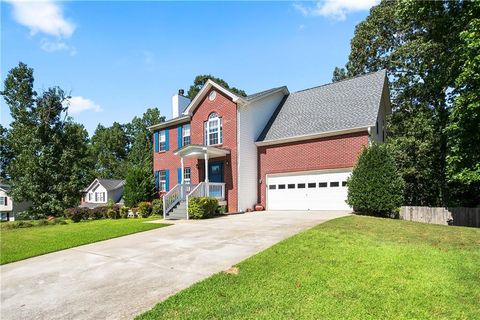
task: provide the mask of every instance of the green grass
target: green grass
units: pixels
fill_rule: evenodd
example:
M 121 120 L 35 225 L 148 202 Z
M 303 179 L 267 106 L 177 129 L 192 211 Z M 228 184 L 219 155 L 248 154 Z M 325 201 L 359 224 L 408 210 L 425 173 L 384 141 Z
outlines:
M 440 226 L 368 217 L 351 216 L 330 221 L 292 237 L 240 263 L 238 275 L 223 273 L 217 274 L 169 298 L 137 319 L 480 319 L 480 229 Z
M 0 234 L 0 264 L 4 264 L 52 252 L 99 241 L 166 226 L 165 224 L 142 223 L 154 218 L 140 219 L 121 219 L 115 220 L 107 219 L 81 222 L 77 223 L 70 222 L 66 225 L 53 225 L 37 227 L 10 229 L 1 229 Z

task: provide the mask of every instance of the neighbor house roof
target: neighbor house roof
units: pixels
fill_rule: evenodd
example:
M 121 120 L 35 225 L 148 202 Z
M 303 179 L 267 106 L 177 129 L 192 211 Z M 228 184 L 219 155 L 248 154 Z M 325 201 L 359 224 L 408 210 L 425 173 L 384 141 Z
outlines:
M 288 88 L 285 86 L 280 86 L 282 87 L 277 87 L 266 90 L 249 95 L 243 98 L 245 101 L 250 102 L 254 100 L 260 99 L 262 98 L 278 91 L 285 91 L 285 94 L 288 94 Z
M 10 191 L 11 188 L 10 185 L 2 184 L 0 184 L 0 189 L 4 190 L 6 192 Z
M 261 134 L 257 140 L 257 145 L 266 144 L 270 141 L 280 141 L 294 137 L 306 137 L 317 134 L 357 129 L 365 129 L 376 124 L 379 109 L 383 91 L 386 84 L 386 70 L 376 72 L 292 93 L 284 98 Z
M 99 179 L 97 178 L 84 190 L 87 191 L 95 184 L 96 180 L 97 181 L 108 191 L 115 190 L 121 187 L 125 184 L 125 180 L 109 179 Z

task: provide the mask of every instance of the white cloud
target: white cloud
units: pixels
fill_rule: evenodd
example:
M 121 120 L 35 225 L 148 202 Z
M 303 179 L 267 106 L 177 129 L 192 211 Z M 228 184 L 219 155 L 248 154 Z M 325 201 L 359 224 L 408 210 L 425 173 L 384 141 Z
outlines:
M 65 18 L 59 5 L 50 0 L 40 1 L 31 1 L 7 0 L 13 7 L 13 16 L 16 22 L 29 28 L 32 35 L 33 35 L 39 32 L 53 36 L 69 38 L 75 30 L 76 26 Z
M 317 2 L 314 7 L 309 6 L 307 7 L 300 3 L 294 3 L 293 5 L 295 9 L 305 16 L 321 16 L 333 18 L 339 20 L 345 20 L 348 13 L 358 11 L 364 11 L 368 10 L 373 6 L 379 3 L 379 0 L 323 0 Z
M 69 113 L 73 114 L 77 114 L 86 111 L 90 110 L 94 112 L 99 112 L 103 111 L 101 107 L 97 104 L 91 100 L 83 97 L 81 96 L 72 96 L 66 104 L 68 105 L 68 109 Z
M 41 49 L 47 52 L 66 51 L 68 51 L 71 56 L 75 55 L 77 52 L 75 48 L 62 41 L 49 41 L 49 40 L 44 38 L 43 40 L 42 38 L 40 45 Z

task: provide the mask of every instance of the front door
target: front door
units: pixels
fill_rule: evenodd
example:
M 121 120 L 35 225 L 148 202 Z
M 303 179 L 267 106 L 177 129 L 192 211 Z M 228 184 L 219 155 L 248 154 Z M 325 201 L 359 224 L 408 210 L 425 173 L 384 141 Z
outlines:
M 223 162 L 211 162 L 210 164 L 209 162 L 208 170 L 209 182 L 224 182 L 223 169 Z

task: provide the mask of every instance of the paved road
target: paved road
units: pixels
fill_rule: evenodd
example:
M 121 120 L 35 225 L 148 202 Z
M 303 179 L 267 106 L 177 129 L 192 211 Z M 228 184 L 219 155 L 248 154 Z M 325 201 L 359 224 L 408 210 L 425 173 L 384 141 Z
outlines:
M 346 212 L 311 211 L 307 212 L 274 212 L 250 213 L 200 221 L 183 221 L 171 226 L 61 251 L 5 265 L 0 267 L 1 281 L 1 319 L 130 319 L 171 295 L 215 273 L 222 271 L 243 260 L 302 230 L 331 219 L 345 215 Z

